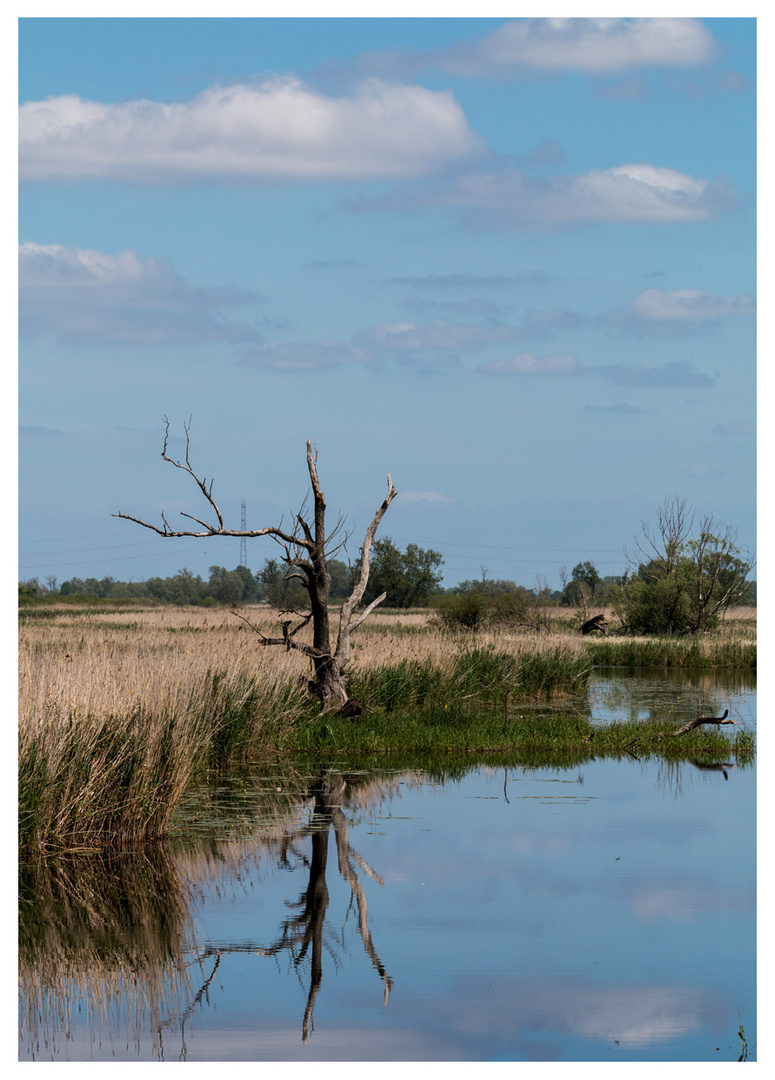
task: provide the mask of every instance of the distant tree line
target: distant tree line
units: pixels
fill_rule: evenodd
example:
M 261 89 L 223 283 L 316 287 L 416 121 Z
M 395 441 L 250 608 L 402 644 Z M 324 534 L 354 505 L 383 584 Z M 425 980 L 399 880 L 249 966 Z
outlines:
M 727 608 L 735 604 L 756 605 L 756 581 L 749 578 L 754 564 L 738 552 L 733 531 L 709 516 L 698 520 L 685 503 L 674 497 L 658 508 L 656 527 L 645 526 L 627 570 L 617 576 L 601 576 L 592 561 L 578 562 L 568 577 L 565 567 L 560 571 L 561 589 L 552 591 L 541 576 L 530 589 L 505 579 L 489 579 L 484 569 L 481 578 L 466 580 L 446 589 L 441 586 L 443 559 L 439 552 L 410 543 L 403 552 L 389 537 L 375 540 L 371 551 L 371 570 L 364 605 L 385 593 L 385 608 L 435 607 L 442 624 L 452 627 L 475 629 L 488 625 L 546 626 L 548 608 L 575 609 L 583 621 L 594 609 L 613 608 L 624 631 L 636 634 L 691 633 L 712 628 Z M 241 565 L 232 570 L 216 565 L 210 567 L 208 581 L 185 568 L 168 578 L 153 577 L 143 582 L 124 582 L 111 578 L 71 578 L 57 587 L 57 578 L 48 576 L 44 585 L 35 577 L 19 584 L 20 598 L 84 595 L 112 599 L 146 598 L 177 605 L 229 605 L 265 603 L 276 609 L 303 610 L 308 597 L 299 578 L 278 560 L 268 558 L 256 573 Z M 330 597 L 336 601 L 350 596 L 357 567 L 333 558 L 327 562 L 332 579 Z
M 124 582 L 111 577 L 82 579 L 74 577 L 56 586 L 56 579 L 49 578 L 45 587 L 35 578 L 21 583 L 19 589 L 21 596 L 71 596 L 78 595 L 112 599 L 153 599 L 176 605 L 204 605 L 254 603 L 264 602 L 278 608 L 290 608 L 304 604 L 304 591 L 297 581 L 287 579 L 287 571 L 276 559 L 267 559 L 262 569 L 256 573 L 241 565 L 232 570 L 216 565 L 210 567 L 207 581 L 185 567 L 170 577 L 153 577 L 141 582 Z M 344 598 L 352 590 L 352 573 L 345 564 L 333 559 L 329 564 L 333 580 L 331 597 Z
M 177 605 L 228 605 L 266 603 L 276 609 L 301 609 L 306 605 L 307 595 L 301 580 L 277 559 L 268 558 L 256 573 L 241 565 L 232 570 L 216 565 L 210 567 L 208 581 L 184 567 L 171 577 L 152 577 L 142 582 L 124 582 L 111 577 L 81 579 L 74 576 L 58 585 L 55 577 L 48 577 L 44 586 L 36 577 L 20 583 L 19 594 L 23 598 L 79 595 L 111 599 L 153 599 Z M 434 593 L 439 591 L 443 558 L 438 552 L 410 543 L 403 553 L 389 538 L 374 541 L 371 553 L 370 579 L 362 603 L 368 604 L 384 592 L 386 606 L 401 608 L 426 605 Z M 334 600 L 344 600 L 352 593 L 355 568 L 340 560 L 330 559 L 327 564 L 332 580 L 330 596 Z

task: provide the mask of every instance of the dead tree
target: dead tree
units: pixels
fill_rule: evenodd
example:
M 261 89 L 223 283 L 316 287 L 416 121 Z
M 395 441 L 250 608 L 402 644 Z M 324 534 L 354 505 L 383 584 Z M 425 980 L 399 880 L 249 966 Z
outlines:
M 355 613 L 368 583 L 371 550 L 377 528 L 397 492 L 388 473 L 388 493 L 372 519 L 361 547 L 353 591 L 341 608 L 336 644 L 333 648 L 328 603 L 332 581 L 327 562 L 347 541 L 336 539 L 342 528 L 341 518 L 330 534 L 326 533 L 326 504 L 317 473 L 317 455 L 308 439 L 306 455 L 313 500 L 312 515 L 306 512 L 306 500 L 294 516 L 292 529 L 287 530 L 277 525 L 254 530 L 227 529 L 212 493 L 213 482 L 199 477 L 190 464 L 190 424 L 184 424 L 186 444 L 184 461 L 176 460 L 168 455 L 169 421 L 164 417 L 166 425 L 161 458 L 192 477 L 215 517 L 215 524 L 182 512 L 182 516 L 196 523 L 201 528 L 174 530 L 161 512 L 162 525 L 158 526 L 121 512 L 111 515 L 132 521 L 165 537 L 205 537 L 222 536 L 246 538 L 270 536 L 284 548 L 283 562 L 288 566 L 288 577 L 298 577 L 309 594 L 309 613 L 280 612 L 282 637 L 267 637 L 251 624 L 264 645 L 296 650 L 309 657 L 314 667 L 315 679 L 309 682 L 309 690 L 318 697 L 323 711 L 344 706 L 348 699 L 344 670 L 350 657 L 350 635 L 387 596 L 384 592 L 362 611 Z M 312 622 L 312 644 L 298 640 L 297 633 Z

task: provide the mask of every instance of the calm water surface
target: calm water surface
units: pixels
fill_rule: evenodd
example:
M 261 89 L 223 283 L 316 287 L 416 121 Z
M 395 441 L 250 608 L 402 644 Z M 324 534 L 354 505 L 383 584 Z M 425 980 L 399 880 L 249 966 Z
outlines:
M 475 768 L 456 778 L 432 777 L 421 770 L 354 775 L 332 768 L 310 777 L 285 766 L 271 775 L 237 778 L 191 794 L 180 836 L 159 853 L 72 857 L 45 874 L 31 870 L 22 882 L 20 1057 L 24 1060 L 298 1060 L 735 1061 L 743 1048 L 737 1029 L 743 1024 L 750 1061 L 755 1058 L 755 768 L 593 760 L 574 770 Z M 593 712 L 637 707 L 638 684 L 623 707 L 622 686 L 607 672 L 593 689 Z M 723 701 L 749 702 L 748 724 L 755 725 L 755 687 L 716 688 Z

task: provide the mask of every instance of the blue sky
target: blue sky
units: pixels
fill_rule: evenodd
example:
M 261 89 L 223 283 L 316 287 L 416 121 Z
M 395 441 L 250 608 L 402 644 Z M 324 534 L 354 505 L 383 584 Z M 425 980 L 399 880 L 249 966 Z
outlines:
M 539 573 L 557 588 L 560 569 L 590 559 L 602 574 L 619 573 L 641 525 L 674 493 L 738 529 L 740 548 L 755 551 L 756 25 L 755 19 L 350 19 L 29 18 L 19 23 L 20 176 L 19 576 L 133 579 L 238 563 L 239 540 L 164 540 L 110 515 L 119 510 L 154 522 L 203 510 L 193 483 L 160 460 L 164 414 L 171 418 L 171 452 L 182 454 L 182 425 L 191 415 L 191 463 L 209 478 L 228 524 L 238 528 L 243 498 L 249 529 L 288 520 L 306 493 L 305 440 L 313 440 L 330 513 L 346 515 L 352 555 L 384 494 L 388 469 L 399 491 L 380 534 L 441 551 L 447 585 L 485 572 L 530 586 Z M 279 549 L 265 540 L 248 542 L 248 563 L 255 571 Z

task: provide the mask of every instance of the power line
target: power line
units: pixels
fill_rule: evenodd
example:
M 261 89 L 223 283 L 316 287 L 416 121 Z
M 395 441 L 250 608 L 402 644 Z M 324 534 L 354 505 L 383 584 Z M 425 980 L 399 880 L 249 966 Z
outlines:
M 133 555 L 131 556 L 121 556 L 113 558 L 86 560 L 68 560 L 64 563 L 54 564 L 54 566 L 58 565 L 73 566 L 88 565 L 88 566 L 121 561 L 127 561 L 136 559 L 147 558 L 147 555 Z M 207 555 L 207 549 L 196 548 L 165 552 L 165 557 L 178 556 L 189 553 L 195 552 Z M 37 564 L 30 564 L 18 567 L 20 570 L 49 569 L 51 565 L 48 563 L 44 564 L 41 563 Z
M 500 545 L 467 544 L 459 543 L 421 540 L 396 537 L 394 539 L 402 543 L 431 544 L 437 543 L 444 547 L 475 547 L 482 550 L 533 551 L 557 553 L 561 552 L 576 553 L 581 549 L 591 554 L 616 553 L 621 553 L 621 548 L 611 549 L 592 549 L 579 545 L 573 548 L 549 548 L 542 545 L 530 547 L 523 547 Z
M 41 557 L 64 555 L 78 555 L 92 551 L 103 552 L 143 546 L 148 546 L 148 543 L 163 543 L 163 541 L 153 542 L 154 541 L 143 544 L 135 544 L 101 545 L 97 547 L 89 548 L 80 548 L 73 551 L 69 550 L 63 550 L 43 552 L 36 552 L 35 554 Z M 144 557 L 140 555 L 136 557 Z
M 114 532 L 109 534 L 99 534 L 91 533 L 85 536 L 73 537 L 49 537 L 38 539 L 20 541 L 26 543 L 68 542 L 85 539 L 93 540 L 103 537 L 114 537 L 118 534 Z M 157 543 L 161 541 L 142 541 L 137 544 Z

